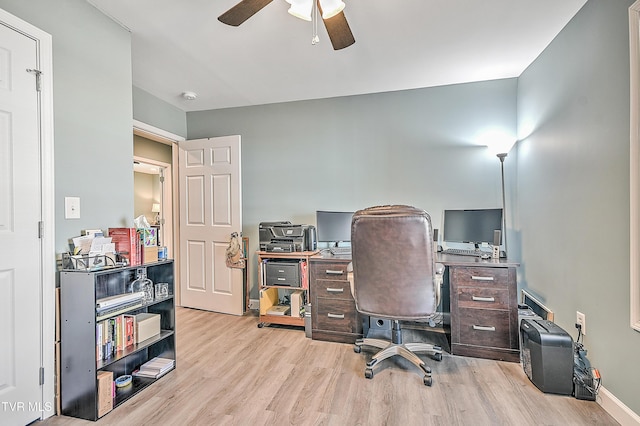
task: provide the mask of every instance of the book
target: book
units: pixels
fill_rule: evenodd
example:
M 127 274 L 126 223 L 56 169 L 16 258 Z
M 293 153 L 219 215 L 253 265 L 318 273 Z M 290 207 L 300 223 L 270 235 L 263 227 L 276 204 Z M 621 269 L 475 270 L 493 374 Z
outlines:
M 102 345 L 103 339 L 102 333 L 103 329 L 103 327 L 102 323 L 97 323 L 96 326 L 96 360 L 99 361 L 103 359 Z
M 134 376 L 143 377 L 154 378 L 158 378 L 165 374 L 169 371 L 174 368 L 175 364 L 175 360 L 167 358 L 156 357 L 141 365 L 139 369 L 133 373 Z
M 123 321 L 123 328 L 124 341 L 123 343 L 125 349 L 131 346 L 135 343 L 135 315 L 130 315 L 124 314 L 122 315 Z
M 122 318 L 122 315 L 119 316 L 115 318 L 116 326 L 115 340 L 116 342 L 116 352 L 122 351 L 124 347 L 123 343 L 124 341 Z
M 136 228 L 109 228 L 108 233 L 115 245 L 116 250 L 122 257 L 126 258 L 129 265 L 133 266 L 142 264 L 142 253 L 140 236 Z
M 282 316 L 288 314 L 290 310 L 290 307 L 285 305 L 277 305 L 270 307 L 267 311 L 268 316 L 269 315 L 278 315 Z

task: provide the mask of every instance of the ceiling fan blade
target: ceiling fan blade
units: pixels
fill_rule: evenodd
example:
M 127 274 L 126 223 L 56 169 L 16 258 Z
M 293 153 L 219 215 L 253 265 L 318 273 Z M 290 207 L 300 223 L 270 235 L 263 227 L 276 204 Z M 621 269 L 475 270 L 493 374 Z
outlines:
M 271 2 L 273 0 L 243 0 L 218 17 L 219 21 L 225 24 L 233 26 L 238 26 L 244 22 Z
M 355 43 L 355 40 L 343 11 L 338 14 L 328 19 L 323 19 L 326 29 L 334 49 L 335 50 L 339 50 L 348 47 Z

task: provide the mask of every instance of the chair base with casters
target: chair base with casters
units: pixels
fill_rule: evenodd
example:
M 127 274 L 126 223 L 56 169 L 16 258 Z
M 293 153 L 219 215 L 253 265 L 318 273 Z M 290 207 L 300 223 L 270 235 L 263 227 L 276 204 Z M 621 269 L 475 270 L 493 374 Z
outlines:
M 356 340 L 354 347 L 354 352 L 360 353 L 363 346 L 371 346 L 380 349 L 366 365 L 365 377 L 372 380 L 374 373 L 373 369 L 382 361 L 393 356 L 397 355 L 409 361 L 421 370 L 424 374 L 423 381 L 426 386 L 431 386 L 433 382 L 431 374 L 431 368 L 426 365 L 423 360 L 416 355 L 416 353 L 425 352 L 429 354 L 435 361 L 442 361 L 442 347 L 426 343 L 402 343 L 402 335 L 399 320 L 392 320 L 392 341 L 373 338 L 364 338 Z

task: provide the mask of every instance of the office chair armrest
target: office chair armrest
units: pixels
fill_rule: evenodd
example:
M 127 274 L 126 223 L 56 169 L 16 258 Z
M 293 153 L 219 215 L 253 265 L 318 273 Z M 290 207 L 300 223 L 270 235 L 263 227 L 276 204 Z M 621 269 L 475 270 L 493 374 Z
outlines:
M 441 296 L 441 290 L 445 268 L 444 264 L 439 263 L 435 263 L 434 276 L 434 284 L 436 295 L 436 305 L 439 305 Z
M 355 299 L 354 277 L 353 270 L 353 265 L 351 261 L 347 266 L 347 278 L 349 282 L 350 286 L 350 289 L 352 296 Z

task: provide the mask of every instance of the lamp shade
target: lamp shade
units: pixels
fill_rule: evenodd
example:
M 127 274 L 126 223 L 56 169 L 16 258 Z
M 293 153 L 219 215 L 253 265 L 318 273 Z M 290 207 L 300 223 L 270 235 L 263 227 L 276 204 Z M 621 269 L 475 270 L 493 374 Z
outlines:
M 311 16 L 313 5 L 313 0 L 285 0 L 292 6 L 288 9 L 288 13 L 294 16 L 307 21 L 311 21 Z
M 320 3 L 322 11 L 322 19 L 328 19 L 336 15 L 342 11 L 345 7 L 345 3 L 340 0 L 320 0 Z
M 154 213 L 159 213 L 160 211 L 160 204 L 158 203 L 154 203 L 153 202 L 151 211 Z

